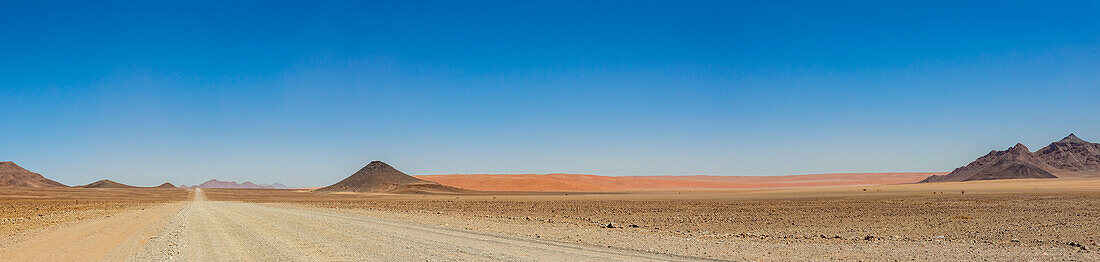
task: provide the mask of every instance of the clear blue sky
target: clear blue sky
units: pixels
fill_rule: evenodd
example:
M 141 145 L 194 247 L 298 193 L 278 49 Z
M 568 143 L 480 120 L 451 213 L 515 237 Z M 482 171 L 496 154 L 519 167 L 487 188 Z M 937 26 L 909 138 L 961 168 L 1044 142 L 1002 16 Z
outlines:
M 1035 150 L 1074 131 L 1085 140 L 1100 141 L 1100 1 L 857 1 L 667 1 L 554 1 L 448 2 L 182 1 L 5 1 L 0 8 L 0 160 L 11 160 L 66 184 L 82 184 L 105 178 L 136 185 L 195 184 L 212 178 L 318 186 L 338 181 L 372 160 L 384 160 L 411 174 L 468 173 L 531 173 L 768 175 L 833 172 L 948 171 L 985 153 L 1021 142 Z

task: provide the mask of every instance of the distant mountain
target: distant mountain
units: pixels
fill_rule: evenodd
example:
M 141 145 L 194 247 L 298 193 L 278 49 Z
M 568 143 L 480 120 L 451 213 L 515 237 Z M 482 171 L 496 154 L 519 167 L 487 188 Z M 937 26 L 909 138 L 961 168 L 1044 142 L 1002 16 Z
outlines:
M 252 182 L 246 181 L 242 183 L 238 183 L 234 181 L 222 181 L 215 179 L 211 179 L 201 184 L 193 186 L 181 186 L 181 188 L 244 188 L 267 189 L 285 189 L 289 187 L 280 183 L 266 184 L 256 184 Z
M 333 185 L 315 190 L 317 192 L 350 192 L 373 193 L 414 193 L 449 194 L 471 192 L 468 190 L 442 185 L 438 183 L 424 180 L 410 176 L 381 161 L 373 161 L 347 178 Z
M 177 188 L 176 186 L 168 182 L 166 182 L 158 186 L 154 187 L 155 188 Z
M 269 184 L 265 183 L 261 183 L 260 186 L 265 187 L 271 187 L 277 189 L 286 189 L 290 187 L 280 183 L 273 183 Z
M 122 184 L 114 181 L 103 179 L 105 180 L 100 180 L 86 185 L 78 186 L 76 187 L 89 188 L 138 188 L 134 186 Z
M 32 172 L 23 168 L 11 161 L 0 162 L 0 187 L 67 187 L 67 186 L 58 182 L 48 179 L 37 173 Z
M 951 182 L 983 180 L 1033 178 L 1084 177 L 1100 177 L 1100 144 L 1087 142 L 1070 133 L 1070 135 L 1035 152 L 1030 152 L 1026 146 L 1019 144 L 1003 151 L 992 151 L 963 167 L 958 168 L 946 175 L 933 175 L 920 182 Z

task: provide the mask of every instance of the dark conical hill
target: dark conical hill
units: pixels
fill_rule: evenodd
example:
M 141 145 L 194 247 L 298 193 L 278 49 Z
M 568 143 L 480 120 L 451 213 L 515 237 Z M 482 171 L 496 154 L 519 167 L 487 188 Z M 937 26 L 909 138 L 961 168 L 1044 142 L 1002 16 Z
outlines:
M 437 183 L 416 178 L 406 174 L 381 161 L 373 161 L 357 172 L 345 179 L 333 185 L 315 190 L 315 192 L 348 192 L 371 193 L 435 193 L 450 194 L 468 192 L 469 190 L 461 189 L 453 187 L 441 185 Z

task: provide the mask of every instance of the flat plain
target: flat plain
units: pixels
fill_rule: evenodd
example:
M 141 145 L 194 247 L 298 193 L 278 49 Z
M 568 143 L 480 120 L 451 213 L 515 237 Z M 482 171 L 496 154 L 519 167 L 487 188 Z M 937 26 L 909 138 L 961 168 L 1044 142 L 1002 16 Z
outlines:
M 44 226 L 6 220 L 0 255 L 13 260 L 35 260 L 35 254 L 46 254 L 57 259 L 155 261 L 236 260 L 241 261 L 306 260 L 480 260 L 493 259 L 519 261 L 560 260 L 743 260 L 766 261 L 816 260 L 998 260 L 1100 261 L 1100 180 L 1062 179 L 1022 179 L 948 183 L 705 191 L 579 192 L 492 192 L 458 195 L 418 195 L 341 193 L 323 194 L 300 190 L 210 189 L 200 191 L 136 189 L 66 189 L 48 193 L 3 189 L 0 205 L 19 206 L 18 214 L 5 209 L 5 216 L 63 221 Z M 40 203 L 53 209 L 31 209 Z M 62 191 L 67 197 L 49 196 Z M 99 237 L 112 240 L 83 241 Z

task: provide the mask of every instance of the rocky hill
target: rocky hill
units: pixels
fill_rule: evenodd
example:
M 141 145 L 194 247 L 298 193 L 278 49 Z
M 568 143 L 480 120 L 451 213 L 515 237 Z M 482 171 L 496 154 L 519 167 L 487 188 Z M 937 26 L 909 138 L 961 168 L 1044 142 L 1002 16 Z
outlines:
M 349 177 L 333 185 L 315 190 L 315 192 L 350 192 L 373 193 L 418 193 L 449 194 L 470 192 L 472 191 L 443 185 L 437 183 L 416 178 L 406 174 L 381 161 L 373 161 Z
M 45 178 L 40 174 L 29 171 L 10 161 L 0 162 L 0 187 L 67 187 L 67 186 L 58 182 Z
M 1034 178 L 1083 177 L 1100 177 L 1100 144 L 1087 142 L 1070 133 L 1070 135 L 1035 152 L 1031 152 L 1026 146 L 1019 144 L 1003 151 L 993 151 L 963 167 L 958 168 L 946 175 L 933 175 L 920 182 L 954 182 L 980 180 Z
M 1072 134 L 1061 140 L 1053 143 L 1037 151 L 1036 155 L 1046 163 L 1056 169 L 1055 173 L 1060 176 L 1074 177 L 1075 176 L 1084 176 L 1088 177 L 1100 175 L 1100 143 L 1091 143 L 1083 140 Z

